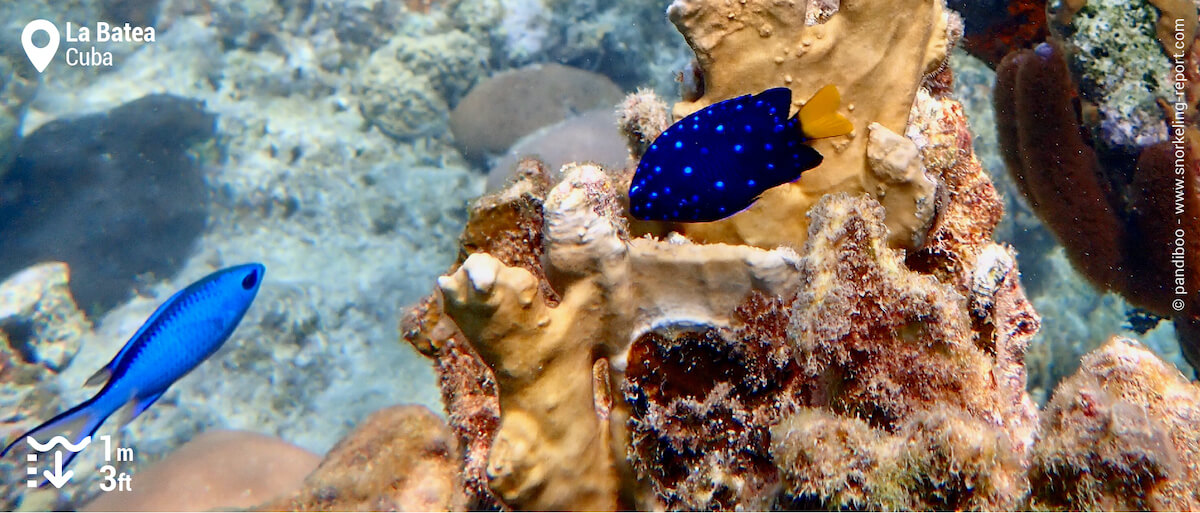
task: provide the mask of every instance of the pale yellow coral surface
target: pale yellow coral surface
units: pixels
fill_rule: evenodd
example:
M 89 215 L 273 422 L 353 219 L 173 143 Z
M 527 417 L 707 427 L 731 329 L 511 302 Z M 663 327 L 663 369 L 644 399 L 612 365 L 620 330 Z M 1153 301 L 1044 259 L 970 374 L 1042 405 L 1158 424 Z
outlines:
M 542 260 L 547 280 L 560 297 L 556 306 L 549 306 L 534 275 L 525 269 L 506 266 L 487 253 L 472 254 L 456 272 L 438 279 L 445 310 L 496 375 L 501 405 L 500 425 L 488 461 L 489 486 L 510 506 L 528 509 L 614 509 L 625 452 L 624 402 L 603 399 L 619 395 L 619 390 L 595 390 L 596 383 L 621 383 L 602 374 L 600 359 L 610 360 L 617 378 L 621 377 L 629 344 L 642 332 L 665 325 L 694 326 L 727 326 L 735 307 L 754 291 L 777 295 L 797 286 L 798 257 L 789 249 L 768 250 L 720 244 L 698 245 L 679 240 L 628 239 L 617 206 L 617 193 L 600 167 L 573 164 L 564 169 L 565 179 L 547 194 L 545 209 L 545 254 Z
M 915 94 L 924 77 L 943 66 L 947 55 L 947 15 L 940 0 L 845 0 L 825 23 L 805 26 L 805 2 L 798 0 L 743 0 L 739 1 L 677 0 L 668 8 L 668 14 L 694 50 L 703 73 L 704 92 L 697 101 L 677 103 L 673 111 L 677 119 L 719 101 L 784 85 L 793 91 L 793 112 L 821 87 L 831 83 L 840 89 L 844 103 L 843 112 L 856 128 L 852 136 L 816 141 L 813 146 L 826 158 L 819 167 L 805 172 L 798 181 L 766 191 L 754 206 L 723 221 L 688 225 L 683 230 L 696 241 L 742 243 L 768 248 L 784 245 L 799 249 L 807 236 L 805 213 L 824 193 L 871 193 L 886 206 L 891 246 L 914 248 L 914 236 L 928 228 L 928 205 L 932 200 L 932 186 L 922 174 L 900 182 L 891 179 L 892 173 L 873 169 L 866 156 L 872 139 L 867 132 L 871 123 L 896 134 L 904 134 Z

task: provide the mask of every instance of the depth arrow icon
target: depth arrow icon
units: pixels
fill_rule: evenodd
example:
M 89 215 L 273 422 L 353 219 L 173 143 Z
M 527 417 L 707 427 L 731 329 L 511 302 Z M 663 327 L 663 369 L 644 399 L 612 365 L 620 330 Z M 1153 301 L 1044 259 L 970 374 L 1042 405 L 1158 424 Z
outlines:
M 68 482 L 74 473 L 71 469 L 63 473 L 62 450 L 55 450 L 55 466 L 53 474 L 49 469 L 42 473 L 48 481 L 56 488 L 60 488 Z

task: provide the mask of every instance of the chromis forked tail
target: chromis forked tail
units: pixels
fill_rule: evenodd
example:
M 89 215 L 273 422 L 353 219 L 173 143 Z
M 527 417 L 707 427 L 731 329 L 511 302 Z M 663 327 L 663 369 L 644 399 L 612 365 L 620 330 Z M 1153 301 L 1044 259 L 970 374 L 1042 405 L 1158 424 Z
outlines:
M 265 272 L 263 264 L 249 263 L 219 270 L 193 283 L 176 293 L 158 307 L 111 361 L 92 376 L 84 386 L 104 383 L 103 388 L 93 397 L 23 434 L 0 452 L 0 459 L 19 447 L 29 449 L 29 437 L 43 444 L 56 436 L 63 436 L 72 444 L 78 444 L 94 433 L 105 420 L 124 406 L 128 407 L 121 422 L 128 422 L 150 407 L 171 385 L 196 367 L 221 347 L 234 331 L 255 298 Z M 62 464 L 64 468 L 77 453 L 67 451 Z

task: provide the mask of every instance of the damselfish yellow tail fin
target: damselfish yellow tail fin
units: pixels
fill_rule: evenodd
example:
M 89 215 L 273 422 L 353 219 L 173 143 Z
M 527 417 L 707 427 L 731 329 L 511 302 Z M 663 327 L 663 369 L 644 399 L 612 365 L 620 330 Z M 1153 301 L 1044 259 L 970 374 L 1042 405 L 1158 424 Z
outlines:
M 854 129 L 850 121 L 838 112 L 840 104 L 840 94 L 835 86 L 831 84 L 820 89 L 800 110 L 798 114 L 801 129 L 805 137 L 809 139 L 815 139 L 831 137 L 849 134 Z

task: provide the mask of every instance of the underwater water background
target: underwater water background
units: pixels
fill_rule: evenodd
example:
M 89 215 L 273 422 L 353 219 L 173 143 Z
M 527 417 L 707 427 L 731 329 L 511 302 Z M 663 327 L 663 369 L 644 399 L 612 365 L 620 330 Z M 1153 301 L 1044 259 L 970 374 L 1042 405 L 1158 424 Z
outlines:
M 67 262 L 72 296 L 83 317 L 26 318 L 0 310 L 4 365 L 23 368 L 20 379 L 0 373 L 0 433 L 11 437 L 96 393 L 80 385 L 113 356 L 156 307 L 181 288 L 218 268 L 261 261 L 269 271 L 256 301 L 226 346 L 173 386 L 155 406 L 124 428 L 113 419 L 100 430 L 139 452 L 129 471 L 158 460 L 200 433 L 217 428 L 262 432 L 322 455 L 371 413 L 396 403 L 419 404 L 444 415 L 434 366 L 399 337 L 400 318 L 456 260 L 470 201 L 500 186 L 520 156 L 540 155 L 554 166 L 578 159 L 622 166 L 629 155 L 615 130 L 615 107 L 625 94 L 648 87 L 673 104 L 680 96 L 676 73 L 685 70 L 693 55 L 663 14 L 667 2 L 646 0 L 282 0 L 0 0 L 0 282 L 39 263 Z M 1128 329 L 1128 304 L 1116 294 L 1099 293 L 1079 274 L 1017 191 L 1000 158 L 991 100 L 995 74 L 980 61 L 958 50 L 952 58 L 956 93 L 967 108 L 977 154 L 1004 197 L 1007 213 L 995 238 L 1016 247 L 1025 288 L 1043 323 L 1026 356 L 1032 397 L 1043 403 L 1055 384 L 1078 366 L 1079 357 L 1115 334 L 1135 336 L 1191 377 L 1169 321 L 1140 336 Z M 22 49 L 21 29 L 33 19 L 49 19 L 64 32 L 56 58 L 40 73 Z M 154 42 L 68 41 L 67 25 L 93 27 L 100 21 L 156 28 Z M 98 455 L 85 453 L 74 465 L 82 479 L 97 480 Z M 67 49 L 83 49 L 93 65 L 68 65 Z M 52 323 L 60 333 L 43 344 L 26 343 Z M 5 484 L 0 504 L 16 504 L 23 490 Z M 77 507 L 89 494 L 76 492 L 62 503 Z M 0 302 L 21 300 L 14 286 Z

